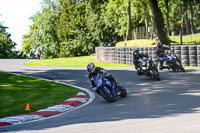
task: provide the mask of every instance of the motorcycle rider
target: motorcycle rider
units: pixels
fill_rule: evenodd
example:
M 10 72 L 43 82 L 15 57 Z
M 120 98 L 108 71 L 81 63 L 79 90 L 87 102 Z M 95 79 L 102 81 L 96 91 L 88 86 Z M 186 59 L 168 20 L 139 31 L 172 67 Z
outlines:
M 89 73 L 88 76 L 88 77 L 90 80 L 90 86 L 91 84 L 90 88 L 93 90 L 94 87 L 95 89 L 95 84 L 93 80 L 91 80 L 93 76 L 100 75 L 104 76 L 105 78 L 111 81 L 118 87 L 121 86 L 119 84 L 112 75 L 113 74 L 107 73 L 105 69 L 100 67 L 95 67 L 95 64 L 94 63 L 90 63 L 87 65 L 87 69 Z
M 164 67 L 163 64 L 165 60 L 164 58 L 165 56 L 165 50 L 170 50 L 170 48 L 166 47 L 163 46 L 162 42 L 158 41 L 157 45 L 156 54 L 159 61 L 159 69 L 162 70 L 165 68 L 169 68 L 168 67 Z
M 136 71 L 137 69 L 137 75 L 139 76 L 144 74 L 141 72 L 141 69 L 139 65 L 139 61 L 138 60 L 143 58 L 144 57 L 148 58 L 148 55 L 146 54 L 141 54 L 143 53 L 140 54 L 138 50 L 134 50 L 133 53 L 133 63 L 135 66 Z

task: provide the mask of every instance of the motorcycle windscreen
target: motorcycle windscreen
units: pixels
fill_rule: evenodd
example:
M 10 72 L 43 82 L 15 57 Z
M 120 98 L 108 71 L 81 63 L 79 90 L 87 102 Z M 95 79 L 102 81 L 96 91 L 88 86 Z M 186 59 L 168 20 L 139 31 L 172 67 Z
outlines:
M 101 86 L 102 84 L 102 79 L 98 76 L 93 76 L 92 79 L 94 82 L 97 88 Z

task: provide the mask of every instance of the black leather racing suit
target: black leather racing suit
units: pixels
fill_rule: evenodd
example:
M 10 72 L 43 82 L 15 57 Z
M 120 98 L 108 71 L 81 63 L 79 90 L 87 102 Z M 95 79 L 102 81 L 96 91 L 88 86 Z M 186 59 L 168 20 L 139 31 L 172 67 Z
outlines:
M 165 60 L 164 58 L 165 56 L 165 50 L 170 50 L 170 48 L 162 46 L 164 47 L 160 48 L 157 47 L 156 52 L 157 57 L 159 60 L 159 69 L 163 70 L 161 69 L 163 69 L 163 64 Z
M 148 58 L 148 55 L 146 54 L 140 54 L 139 52 L 138 56 L 133 56 L 133 63 L 135 66 L 136 71 L 137 69 L 137 75 L 142 75 L 143 74 L 140 69 L 139 62 L 138 60 L 144 57 Z

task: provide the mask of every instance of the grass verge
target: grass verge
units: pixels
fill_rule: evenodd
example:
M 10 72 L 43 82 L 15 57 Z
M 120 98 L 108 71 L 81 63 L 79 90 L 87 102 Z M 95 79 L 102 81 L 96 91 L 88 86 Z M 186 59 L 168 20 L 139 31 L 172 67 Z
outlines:
M 81 56 L 79 57 L 62 58 L 51 59 L 43 60 L 41 60 L 33 61 L 25 63 L 23 64 L 25 65 L 42 66 L 52 66 L 69 67 L 86 67 L 88 63 L 89 63 L 93 62 L 96 66 L 103 67 L 132 67 L 132 65 L 118 64 L 107 63 L 103 62 L 99 62 L 95 61 L 95 57 L 93 56 Z
M 197 34 L 183 35 L 182 37 L 182 41 L 183 45 L 196 45 L 200 44 L 200 33 L 195 33 Z M 178 44 L 180 44 L 180 36 L 170 36 L 169 38 L 173 41 L 177 42 L 175 44 L 175 45 Z
M 46 108 L 50 106 L 58 104 L 62 102 L 66 99 L 71 97 L 75 95 L 80 91 L 76 88 L 62 84 L 57 83 L 39 79 L 29 77 L 10 74 L 8 73 L 0 72 L 0 102 L 1 100 L 0 109 L 0 118 L 17 115 L 23 114 L 36 111 L 40 109 Z M 28 103 L 30 104 L 30 111 L 25 110 L 27 102 Z
M 52 59 L 44 60 L 31 61 L 31 62 L 24 63 L 25 65 L 42 66 L 51 66 L 68 67 L 86 67 L 88 63 L 92 62 L 95 63 L 96 66 L 103 67 L 134 67 L 134 65 L 120 64 L 115 64 L 102 62 L 98 62 L 94 60 L 94 56 L 82 56 L 80 57 L 63 58 Z M 200 68 L 200 67 L 196 66 L 184 66 L 184 68 Z
M 133 40 L 125 41 L 124 43 L 124 41 L 116 43 L 116 45 L 114 46 L 119 47 L 124 47 L 126 42 L 126 46 L 129 47 L 152 47 L 157 45 L 155 45 L 156 43 L 156 39 L 150 40 L 152 39 L 136 39 L 138 40 Z M 195 33 L 197 34 L 183 35 L 182 37 L 182 41 L 183 45 L 196 45 L 200 44 L 200 33 Z M 180 44 L 180 36 L 171 36 L 169 37 L 170 39 L 171 40 L 175 42 L 171 44 L 173 45 L 177 45 Z
M 129 47 L 152 47 L 157 45 L 155 45 L 156 43 L 155 44 L 156 40 L 154 38 L 153 40 L 149 39 L 139 39 L 135 40 L 131 40 L 123 42 L 120 42 L 116 43 L 116 47 L 124 47 L 126 42 L 126 46 Z
M 184 68 L 195 68 L 200 69 L 200 67 L 198 66 L 184 66 Z

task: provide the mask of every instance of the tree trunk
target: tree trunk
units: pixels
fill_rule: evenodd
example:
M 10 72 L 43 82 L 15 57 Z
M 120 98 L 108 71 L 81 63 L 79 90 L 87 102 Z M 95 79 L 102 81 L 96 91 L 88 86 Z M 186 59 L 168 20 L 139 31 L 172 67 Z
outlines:
M 183 16 L 181 17 L 181 21 L 180 34 L 180 43 L 182 46 L 182 39 L 183 31 L 183 27 L 184 17 Z M 184 11 L 182 3 L 180 6 L 181 10 L 181 14 L 182 16 L 184 12 Z
M 163 18 L 160 8 L 159 9 L 157 0 L 149 0 L 150 7 L 152 11 L 153 17 L 153 23 L 155 23 L 155 27 L 157 32 L 158 39 L 164 44 L 169 45 L 169 40 L 166 34 L 166 30 L 165 30 Z
M 166 30 L 167 28 L 167 36 L 169 36 L 170 29 L 169 28 L 169 11 L 168 0 L 165 0 L 166 13 L 167 25 Z
M 145 20 L 145 27 L 146 39 L 150 38 L 149 37 L 148 26 L 148 22 L 146 18 Z
M 127 4 L 128 13 L 127 18 L 127 29 L 126 36 L 126 40 L 132 40 L 132 31 L 133 27 L 132 29 L 131 16 L 131 6 L 129 1 Z
M 196 31 L 196 30 L 194 26 L 194 22 L 193 19 L 194 13 L 192 5 L 192 1 L 189 2 L 191 3 L 189 3 L 191 15 L 190 14 L 191 22 L 190 20 L 191 26 L 191 31 L 193 35 Z
M 184 8 L 185 20 L 186 24 L 185 22 L 186 26 L 186 34 L 191 34 L 191 30 L 190 23 L 188 16 L 187 9 L 188 11 L 187 4 L 188 6 L 188 1 L 184 0 Z
M 191 34 L 191 28 L 190 23 L 187 12 L 186 15 L 186 32 L 187 36 L 189 34 Z
M 150 35 L 151 33 L 151 40 L 156 36 L 153 34 L 157 34 L 156 28 L 155 27 L 155 23 L 153 21 L 153 14 L 151 10 L 150 11 L 150 17 L 152 24 L 151 31 Z

